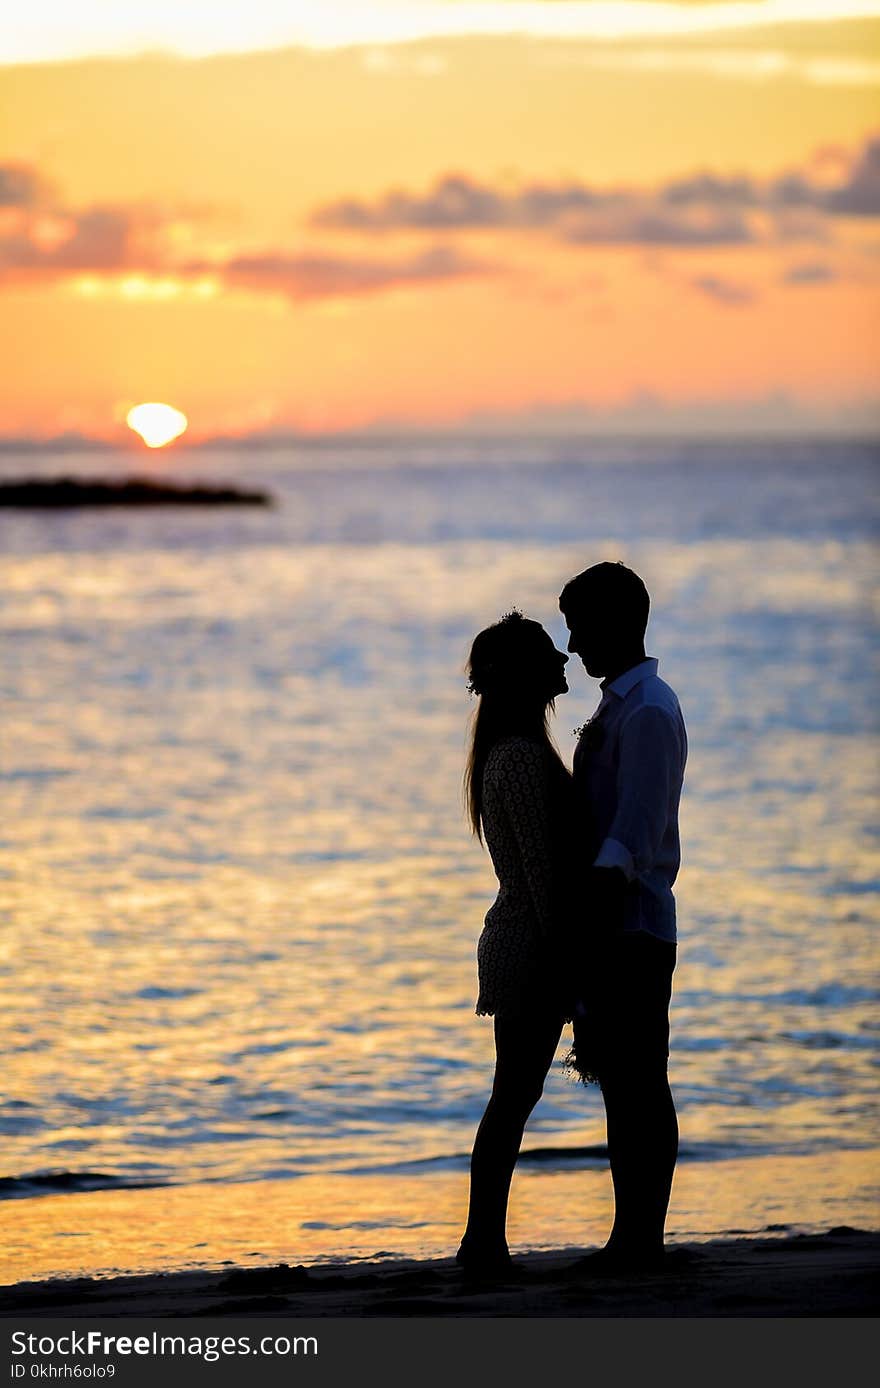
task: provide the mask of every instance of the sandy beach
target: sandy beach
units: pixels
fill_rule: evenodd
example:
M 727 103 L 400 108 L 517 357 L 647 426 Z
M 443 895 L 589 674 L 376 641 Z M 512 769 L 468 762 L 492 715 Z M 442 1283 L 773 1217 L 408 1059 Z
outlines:
M 198 1271 L 103 1278 L 59 1278 L 0 1287 L 0 1317 L 122 1316 L 385 1317 L 831 1317 L 875 1315 L 880 1307 L 880 1234 L 841 1226 L 819 1235 L 733 1239 L 675 1247 L 667 1252 L 663 1271 L 635 1277 L 585 1275 L 574 1266 L 586 1248 L 518 1255 L 515 1279 L 468 1285 L 451 1259 L 268 1266 L 219 1272 Z

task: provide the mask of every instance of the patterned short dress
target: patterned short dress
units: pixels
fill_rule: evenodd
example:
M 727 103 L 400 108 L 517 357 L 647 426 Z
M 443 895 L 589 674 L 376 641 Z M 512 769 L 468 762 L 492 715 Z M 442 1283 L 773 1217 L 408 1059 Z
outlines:
M 562 876 L 565 857 L 565 831 L 571 803 L 571 776 L 545 745 L 524 737 L 509 737 L 497 742 L 488 755 L 483 776 L 483 833 L 499 883 L 498 896 L 487 914 L 477 945 L 479 994 L 475 1010 L 478 1015 L 506 1016 L 549 1006 L 557 1008 L 563 1020 L 571 1021 L 570 1009 L 561 1000 L 555 979 L 562 935 L 564 903 Z

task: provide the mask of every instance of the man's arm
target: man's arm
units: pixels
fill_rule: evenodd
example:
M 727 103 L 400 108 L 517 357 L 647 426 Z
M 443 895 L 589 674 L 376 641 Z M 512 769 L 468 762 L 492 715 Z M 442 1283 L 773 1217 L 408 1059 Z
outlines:
M 619 869 L 628 883 L 649 869 L 656 858 L 667 824 L 670 793 L 680 765 L 680 750 L 677 729 L 667 711 L 647 704 L 638 708 L 627 718 L 620 731 L 616 814 L 594 864 L 595 869 Z

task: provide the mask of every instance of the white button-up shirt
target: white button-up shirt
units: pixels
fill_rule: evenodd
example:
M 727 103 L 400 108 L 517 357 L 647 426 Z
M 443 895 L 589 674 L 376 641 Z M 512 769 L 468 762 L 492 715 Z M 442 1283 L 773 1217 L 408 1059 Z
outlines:
M 574 787 L 585 822 L 587 857 L 596 866 L 621 868 L 630 884 L 625 894 L 624 930 L 644 930 L 666 941 L 676 942 L 676 912 L 672 888 L 681 862 L 678 811 L 687 754 L 687 739 L 683 716 L 674 690 L 657 675 L 658 659 L 648 657 L 610 682 L 602 681 L 603 698 L 581 736 L 574 754 Z

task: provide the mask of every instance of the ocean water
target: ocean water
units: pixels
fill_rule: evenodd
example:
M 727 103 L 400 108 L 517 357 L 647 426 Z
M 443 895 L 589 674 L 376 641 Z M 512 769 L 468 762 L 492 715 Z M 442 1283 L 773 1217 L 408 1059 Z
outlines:
M 0 513 L 2 650 L 0 1040 L 4 1061 L 0 1186 L 23 1265 L 81 1270 L 84 1255 L 53 1239 L 44 1212 L 124 1187 L 216 1189 L 221 1212 L 253 1182 L 271 1182 L 285 1201 L 305 1178 L 314 1212 L 299 1222 L 317 1255 L 442 1247 L 466 1196 L 467 1160 L 493 1072 L 492 1021 L 476 1017 L 476 940 L 495 891 L 491 864 L 466 829 L 460 795 L 470 703 L 462 672 L 472 634 L 515 604 L 566 640 L 555 600 L 564 580 L 593 561 L 619 557 L 643 574 L 654 603 L 645 646 L 680 697 L 691 744 L 681 815 L 683 853 L 670 1072 L 683 1135 L 671 1230 L 706 1236 L 738 1223 L 878 1223 L 877 794 L 877 450 L 866 443 L 399 440 L 248 451 L 2 458 L 0 475 L 136 473 L 264 485 L 277 499 L 273 508 Z M 568 1031 L 529 1127 L 517 1176 L 524 1243 L 547 1243 L 531 1181 L 576 1173 L 607 1211 L 601 1099 L 561 1073 Z M 599 703 L 599 687 L 571 662 L 571 694 L 557 702 L 555 737 L 569 760 L 574 730 Z M 559 1202 L 552 1237 L 577 1241 L 583 1209 Z M 182 1262 L 179 1219 L 151 1247 L 171 1265 Z M 188 1258 L 210 1262 L 223 1249 L 219 1224 Z M 439 1179 L 455 1212 L 441 1237 L 435 1215 Z M 840 1187 L 841 1153 L 859 1174 Z M 340 1222 L 324 1202 L 356 1212 Z

